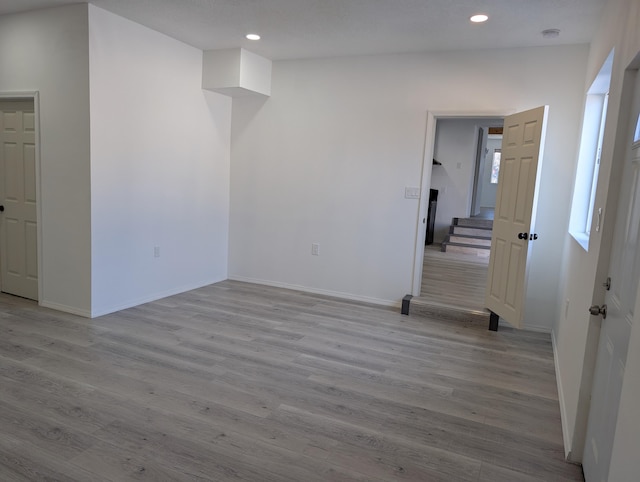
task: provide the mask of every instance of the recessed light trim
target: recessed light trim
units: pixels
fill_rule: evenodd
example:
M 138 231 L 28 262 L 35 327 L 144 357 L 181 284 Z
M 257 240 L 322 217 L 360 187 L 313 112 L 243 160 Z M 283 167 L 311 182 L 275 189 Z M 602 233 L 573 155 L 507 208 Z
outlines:
M 246 35 L 246 37 L 248 40 L 252 40 L 254 41 L 259 40 L 261 39 L 260 35 L 254 33 L 250 33 Z
M 550 39 L 559 37 L 560 33 L 560 29 L 546 29 L 541 32 L 542 36 L 546 39 Z
M 474 23 L 482 23 L 487 21 L 489 17 L 485 14 L 477 14 L 470 17 L 470 21 Z

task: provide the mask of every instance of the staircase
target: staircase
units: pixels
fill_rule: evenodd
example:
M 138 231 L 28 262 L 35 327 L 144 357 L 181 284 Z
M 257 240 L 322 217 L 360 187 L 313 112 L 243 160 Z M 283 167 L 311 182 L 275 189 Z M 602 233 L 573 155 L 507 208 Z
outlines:
M 493 220 L 489 219 L 475 218 L 453 218 L 449 233 L 442 244 L 442 251 L 462 254 L 475 255 L 481 257 L 489 257 L 490 253 Z

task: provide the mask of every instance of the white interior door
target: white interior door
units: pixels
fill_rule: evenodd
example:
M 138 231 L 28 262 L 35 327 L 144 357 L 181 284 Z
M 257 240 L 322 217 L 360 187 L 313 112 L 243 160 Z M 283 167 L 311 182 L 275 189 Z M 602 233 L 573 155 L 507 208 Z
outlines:
M 586 480 L 597 482 L 608 480 L 609 469 L 626 360 L 640 276 L 640 132 L 636 132 L 636 122 L 640 117 L 640 76 L 636 72 L 631 117 L 628 123 L 627 148 L 620 189 L 617 214 L 610 260 L 611 289 L 606 293 L 607 317 L 602 322 L 592 392 L 585 447 L 583 457 L 583 466 Z
M 0 203 L 0 271 L 1 291 L 36 300 L 38 299 L 36 184 L 36 156 L 34 104 L 32 100 L 0 100 Z
M 548 105 L 506 117 L 504 123 L 500 168 L 485 300 L 486 307 L 514 326 L 519 327 L 522 322 L 526 284 L 527 262 L 531 232 L 535 221 L 535 197 L 546 128 Z

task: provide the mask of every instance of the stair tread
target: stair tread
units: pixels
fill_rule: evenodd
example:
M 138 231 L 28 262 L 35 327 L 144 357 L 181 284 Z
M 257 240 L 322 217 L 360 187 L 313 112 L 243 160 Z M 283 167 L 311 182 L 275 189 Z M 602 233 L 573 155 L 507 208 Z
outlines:
M 408 314 L 415 317 L 434 318 L 440 320 L 444 320 L 460 322 L 488 322 L 490 318 L 490 313 L 486 308 L 476 307 L 464 307 L 424 300 L 417 298 L 412 298 Z
M 458 226 L 479 227 L 490 227 L 494 224 L 492 219 L 476 218 L 466 218 L 454 217 L 452 220 L 452 225 Z
M 453 224 L 449 226 L 452 228 L 475 229 L 488 231 L 492 231 L 492 227 L 482 226 L 461 225 L 458 224 Z
M 474 239 L 490 240 L 493 238 L 490 236 L 482 236 L 469 234 L 455 233 L 451 233 L 446 236 L 453 236 L 465 238 Z
M 488 250 L 490 249 L 490 246 L 479 245 L 473 244 L 461 243 L 455 242 L 445 241 L 441 244 L 443 244 L 443 246 L 454 246 L 463 247 L 476 248 Z

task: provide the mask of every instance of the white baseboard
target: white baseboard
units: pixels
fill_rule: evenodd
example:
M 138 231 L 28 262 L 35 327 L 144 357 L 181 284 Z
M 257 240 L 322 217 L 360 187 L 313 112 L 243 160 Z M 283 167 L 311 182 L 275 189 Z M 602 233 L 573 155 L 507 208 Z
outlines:
M 92 309 L 91 318 L 97 317 L 112 313 L 143 304 L 154 301 L 181 293 L 213 284 L 225 280 L 225 278 L 219 279 L 210 279 L 185 285 L 161 292 L 154 293 L 147 296 L 126 301 L 120 304 Z
M 258 279 L 240 276 L 229 276 L 230 280 L 238 281 L 257 284 L 274 287 L 300 291 L 315 294 L 329 296 L 354 301 L 369 303 L 384 306 L 398 308 L 401 306 L 401 301 L 397 301 L 387 300 L 341 292 L 314 288 L 298 285 L 267 280 Z
M 72 314 L 87 318 L 91 318 L 91 310 L 85 310 L 57 303 L 44 300 L 39 300 L 38 304 L 42 307 L 51 309 Z
M 556 342 L 555 333 L 552 329 L 551 333 L 555 370 L 557 385 L 562 427 L 564 451 L 566 460 L 570 460 L 571 454 L 571 439 L 568 425 L 567 424 L 567 419 L 566 408 L 563 390 L 563 385 L 561 379 L 561 374 L 559 369 L 558 360 L 557 347 Z
M 522 329 L 527 330 L 525 331 L 530 331 L 549 334 L 553 332 L 552 331 L 550 327 L 548 326 L 536 324 L 531 324 L 524 322 L 522 325 Z

